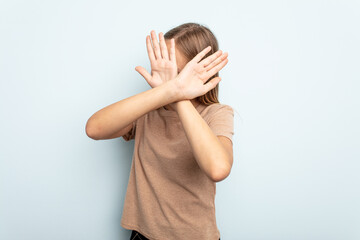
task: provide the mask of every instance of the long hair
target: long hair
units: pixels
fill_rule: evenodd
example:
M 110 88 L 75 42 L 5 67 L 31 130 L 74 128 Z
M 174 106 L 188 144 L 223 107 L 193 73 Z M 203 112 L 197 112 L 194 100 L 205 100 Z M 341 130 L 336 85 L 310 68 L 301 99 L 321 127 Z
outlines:
M 212 49 L 205 55 L 203 59 L 218 51 L 218 42 L 214 34 L 210 30 L 210 29 L 202 25 L 195 23 L 184 23 L 168 31 L 164 34 L 164 38 L 168 40 L 174 38 L 176 44 L 176 48 L 183 54 L 187 61 L 187 62 L 191 60 L 200 52 L 205 48 L 210 45 Z M 219 103 L 218 98 L 218 92 L 219 84 L 217 84 L 215 88 L 212 89 L 203 95 L 196 98 L 199 102 L 206 105 L 210 105 L 214 103 Z M 212 79 L 219 76 L 219 73 L 217 73 L 209 78 L 206 83 Z

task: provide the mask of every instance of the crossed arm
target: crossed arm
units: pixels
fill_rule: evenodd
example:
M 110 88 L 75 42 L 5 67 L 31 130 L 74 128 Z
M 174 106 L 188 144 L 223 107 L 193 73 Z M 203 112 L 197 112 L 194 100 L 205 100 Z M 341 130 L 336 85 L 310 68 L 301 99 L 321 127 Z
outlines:
M 113 138 L 125 135 L 131 128 L 132 122 L 148 112 L 169 104 L 173 107 L 178 114 L 184 128 L 186 135 L 194 153 L 194 156 L 200 167 L 209 178 L 216 182 L 221 181 L 229 175 L 232 166 L 233 158 L 232 142 L 227 137 L 219 136 L 215 136 L 210 128 L 189 100 L 204 94 L 216 86 L 222 80 L 218 77 L 214 78 L 205 84 L 207 80 L 227 64 L 227 54 L 223 54 L 220 50 L 206 58 L 201 60 L 210 50 L 209 46 L 202 51 L 183 68 L 180 74 L 169 80 L 159 78 L 155 79 L 156 73 L 152 76 L 141 69 L 141 73 L 150 85 L 156 82 L 152 89 L 146 91 L 135 95 L 112 104 L 100 110 L 91 116 L 86 125 L 86 134 L 91 138 L 96 140 Z M 163 53 L 164 58 L 171 56 L 167 60 L 174 62 L 175 54 L 175 47 L 174 40 L 171 40 L 170 56 L 166 51 Z M 163 35 L 159 42 L 164 46 Z M 148 44 L 148 52 L 150 58 L 150 50 Z M 149 39 L 147 36 L 147 44 Z M 176 67 L 176 63 L 172 65 Z

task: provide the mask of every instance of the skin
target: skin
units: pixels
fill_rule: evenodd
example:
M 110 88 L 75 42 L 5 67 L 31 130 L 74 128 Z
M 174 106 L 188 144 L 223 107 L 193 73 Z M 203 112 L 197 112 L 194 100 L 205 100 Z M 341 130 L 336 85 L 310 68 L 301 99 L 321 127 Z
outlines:
M 184 67 L 187 63 L 188 61 L 183 55 L 177 48 L 175 48 L 176 56 L 177 71 L 178 73 L 181 72 Z M 192 99 L 190 100 L 194 107 L 198 106 L 201 103 L 196 99 Z M 171 111 L 175 111 L 173 107 L 172 108 L 173 104 L 169 104 L 165 106 L 164 107 L 164 108 Z M 166 45 L 169 50 L 171 47 L 171 41 L 169 40 L 165 40 Z M 160 34 L 162 34 L 161 32 Z M 161 36 L 160 37 L 161 39 Z
M 164 39 L 163 33 L 159 33 L 159 42 L 157 38 L 155 31 L 151 31 L 149 36 L 146 37 L 146 42 L 148 54 L 151 65 L 153 76 L 147 72 L 145 68 L 138 66 L 134 69 L 142 75 L 151 87 L 156 87 L 167 81 L 168 81 L 177 76 L 189 61 L 185 58 L 181 52 L 175 46 L 175 42 L 171 43 L 171 40 L 167 39 Z M 163 107 L 167 110 L 174 111 L 173 102 Z M 192 104 L 196 107 L 200 102 L 195 99 L 191 99 Z
M 187 62 L 180 52 L 176 49 L 174 39 L 166 43 L 162 33 L 159 34 L 159 42 L 157 41 L 155 31 L 151 31 L 151 37 L 153 40 L 153 47 L 150 43 L 150 36 L 146 36 L 147 48 L 152 70 L 150 75 L 141 65 L 135 68 L 153 88 L 146 91 L 114 103 L 94 113 L 89 119 L 86 125 L 86 134 L 91 138 L 95 140 L 116 138 L 124 135 L 131 130 L 133 122 L 143 115 L 160 107 L 164 106 L 168 106 L 169 110 L 176 111 L 183 126 L 188 140 L 192 148 L 196 160 L 199 166 L 209 178 L 215 182 L 218 182 L 226 178 L 230 173 L 233 160 L 233 152 L 231 140 L 223 136 L 215 136 L 210 128 L 194 107 L 196 103 L 193 99 L 204 94 L 216 86 L 220 82 L 221 78 L 217 77 L 205 84 L 208 79 L 223 68 L 227 63 L 227 53 L 224 53 L 220 50 L 213 54 L 202 60 L 201 59 L 210 51 L 209 47 L 203 50 L 191 60 Z M 178 75 L 178 68 L 180 72 Z

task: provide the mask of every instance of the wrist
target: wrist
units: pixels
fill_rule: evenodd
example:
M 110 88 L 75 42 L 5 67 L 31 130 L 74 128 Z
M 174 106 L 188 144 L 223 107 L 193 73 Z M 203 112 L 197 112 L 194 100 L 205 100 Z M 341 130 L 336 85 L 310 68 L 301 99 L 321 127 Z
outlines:
M 184 98 L 182 93 L 180 89 L 177 84 L 177 80 L 176 77 L 166 82 L 166 84 L 168 84 L 169 89 L 172 96 L 173 96 L 174 100 L 173 102 L 177 102 L 183 100 Z
M 164 99 L 162 105 L 163 106 L 168 105 L 172 106 L 172 103 L 179 101 L 179 95 L 176 87 L 172 81 L 168 81 L 163 83 L 157 87 L 155 88 L 159 88 L 163 89 L 160 91 L 163 92 Z

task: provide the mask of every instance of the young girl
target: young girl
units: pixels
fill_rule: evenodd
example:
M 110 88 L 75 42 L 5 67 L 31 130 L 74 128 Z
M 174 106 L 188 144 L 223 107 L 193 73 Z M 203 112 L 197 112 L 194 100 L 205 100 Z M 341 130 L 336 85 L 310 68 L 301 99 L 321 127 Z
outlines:
M 151 65 L 151 75 L 141 66 L 135 68 L 153 88 L 110 105 L 96 112 L 87 122 L 86 133 L 92 139 L 110 139 L 122 136 L 125 141 L 135 139 L 134 151 L 121 222 L 121 226 L 132 231 L 130 239 L 171 240 L 220 240 L 220 233 L 217 227 L 215 213 L 215 205 L 216 183 L 226 178 L 230 173 L 233 160 L 232 138 L 233 134 L 233 109 L 228 105 L 220 104 L 218 100 L 218 84 L 221 80 L 218 73 L 227 63 L 227 54 L 218 49 L 218 43 L 214 35 L 207 27 L 193 23 L 186 23 L 172 29 L 165 34 L 159 33 L 159 42 L 154 30 L 146 39 L 147 50 Z

